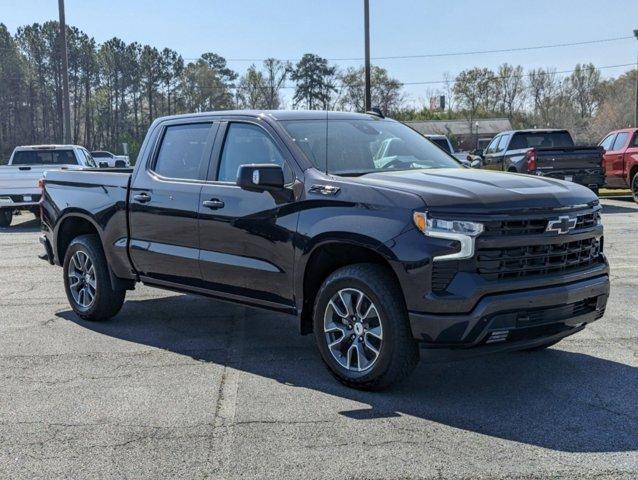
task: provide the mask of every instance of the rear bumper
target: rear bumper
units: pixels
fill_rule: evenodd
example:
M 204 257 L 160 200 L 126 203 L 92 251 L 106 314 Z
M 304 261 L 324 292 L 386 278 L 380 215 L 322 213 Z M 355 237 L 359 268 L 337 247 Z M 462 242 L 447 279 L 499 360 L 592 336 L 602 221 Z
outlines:
M 513 349 L 526 348 L 547 342 L 553 337 L 560 338 L 577 332 L 587 324 L 599 319 L 604 313 L 609 292 L 609 276 L 603 275 L 573 283 L 556 286 L 485 296 L 470 313 L 452 314 L 409 312 L 409 319 L 414 337 L 426 346 L 450 348 Z
M 0 191 L 0 208 L 11 208 L 16 209 L 33 207 L 37 206 L 41 197 L 41 193 L 39 189 L 25 189 L 23 190 L 17 190 L 5 191 L 7 190 Z
M 605 183 L 605 177 L 603 171 L 589 172 L 581 170 L 569 171 L 571 170 L 559 170 L 561 171 L 545 170 L 540 169 L 536 171 L 538 175 L 563 180 L 571 178 L 569 181 L 594 189 L 601 188 Z

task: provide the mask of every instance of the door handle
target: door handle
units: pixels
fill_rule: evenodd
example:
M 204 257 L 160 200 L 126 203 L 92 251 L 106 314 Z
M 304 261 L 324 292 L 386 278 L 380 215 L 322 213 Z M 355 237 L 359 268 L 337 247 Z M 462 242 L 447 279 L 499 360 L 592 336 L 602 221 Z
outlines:
M 133 196 L 133 199 L 138 202 L 141 203 L 146 203 L 150 201 L 152 197 L 145 193 L 141 193 Z
M 224 202 L 218 199 L 210 199 L 212 200 L 207 200 L 202 202 L 203 206 L 214 210 L 223 208 L 226 204 Z

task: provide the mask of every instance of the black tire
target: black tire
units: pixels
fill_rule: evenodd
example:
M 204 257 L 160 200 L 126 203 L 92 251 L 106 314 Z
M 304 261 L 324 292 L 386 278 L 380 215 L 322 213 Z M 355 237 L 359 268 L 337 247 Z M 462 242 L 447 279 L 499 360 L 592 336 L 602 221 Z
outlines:
M 334 272 L 324 281 L 317 294 L 313 315 L 313 328 L 317 344 L 323 361 L 334 376 L 341 382 L 350 387 L 365 390 L 381 390 L 387 388 L 408 376 L 416 366 L 419 360 L 419 349 L 409 326 L 408 317 L 401 290 L 392 276 L 383 266 L 372 264 L 356 264 L 340 268 Z M 340 364 L 332 354 L 328 345 L 328 337 L 324 330 L 324 316 L 330 300 L 343 289 L 355 289 L 367 296 L 377 309 L 379 321 L 382 325 L 383 337 L 376 359 L 367 370 L 353 371 Z
M 65 290 L 69 302 L 74 312 L 81 318 L 85 320 L 96 321 L 106 320 L 116 315 L 122 307 L 127 290 L 115 290 L 112 285 L 108 267 L 100 241 L 96 235 L 82 235 L 73 239 L 67 250 L 63 265 Z M 71 290 L 69 274 L 70 270 L 74 268 L 71 264 L 73 259 L 77 252 L 81 252 L 89 258 L 94 269 L 93 281 L 95 286 L 93 299 L 90 305 L 82 306 L 74 297 Z
M 526 352 L 532 352 L 541 351 L 546 349 L 558 343 L 562 340 L 562 338 L 557 340 L 556 340 L 543 344 L 533 347 L 521 350 L 521 351 Z
M 10 226 L 13 218 L 13 214 L 12 210 L 8 209 L 1 209 L 0 212 L 0 227 L 5 228 Z
M 632 193 L 633 198 L 636 203 L 638 203 L 638 173 L 636 173 L 633 178 L 631 187 Z

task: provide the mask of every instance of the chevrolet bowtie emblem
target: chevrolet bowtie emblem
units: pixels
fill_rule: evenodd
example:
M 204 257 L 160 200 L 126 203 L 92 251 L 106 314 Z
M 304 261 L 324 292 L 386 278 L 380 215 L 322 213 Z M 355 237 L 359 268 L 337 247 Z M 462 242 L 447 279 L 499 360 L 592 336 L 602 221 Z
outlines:
M 545 232 L 555 232 L 558 234 L 565 234 L 572 230 L 576 227 L 577 221 L 577 217 L 571 217 L 566 215 L 564 216 L 559 216 L 558 219 L 549 221 Z

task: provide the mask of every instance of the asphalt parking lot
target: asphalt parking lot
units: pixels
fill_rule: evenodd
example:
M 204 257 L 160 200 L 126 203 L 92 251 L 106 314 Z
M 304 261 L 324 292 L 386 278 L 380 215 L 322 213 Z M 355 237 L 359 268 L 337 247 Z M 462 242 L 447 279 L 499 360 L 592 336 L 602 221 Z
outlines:
M 31 215 L 16 217 L 15 226 L 0 231 L 0 478 L 322 478 L 523 478 L 634 479 L 638 477 L 638 207 L 628 199 L 604 199 L 605 249 L 612 266 L 612 293 L 606 316 L 588 329 L 544 352 L 504 354 L 448 364 L 423 361 L 409 380 L 388 393 L 363 393 L 338 385 L 322 365 L 311 337 L 299 337 L 294 318 L 141 286 L 131 293 L 120 315 L 106 323 L 82 322 L 70 312 L 63 289 L 61 271 L 37 259 L 39 226 Z

